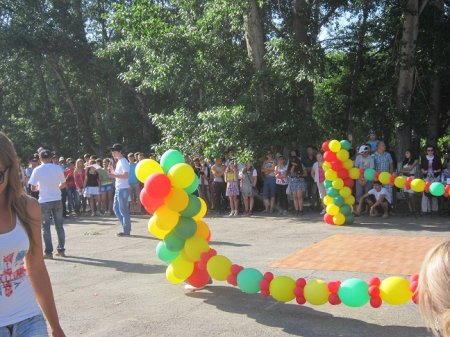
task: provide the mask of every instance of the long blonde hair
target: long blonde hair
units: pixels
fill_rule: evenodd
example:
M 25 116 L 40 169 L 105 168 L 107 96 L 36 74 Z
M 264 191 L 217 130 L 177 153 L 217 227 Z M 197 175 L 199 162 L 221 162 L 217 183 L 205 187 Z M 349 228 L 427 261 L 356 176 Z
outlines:
M 34 244 L 32 233 L 32 219 L 27 211 L 27 197 L 23 190 L 19 175 L 19 169 L 17 161 L 17 155 L 11 140 L 2 132 L 0 132 L 0 161 L 7 167 L 7 185 L 4 192 L 6 203 L 13 213 L 14 212 L 19 219 L 26 231 L 30 242 L 30 252 L 33 248 Z
M 419 295 L 419 306 L 421 314 L 428 328 L 432 331 L 435 336 L 439 336 L 450 337 L 450 241 L 445 241 L 434 248 L 429 252 L 423 262 L 419 278 L 419 285 L 418 289 Z

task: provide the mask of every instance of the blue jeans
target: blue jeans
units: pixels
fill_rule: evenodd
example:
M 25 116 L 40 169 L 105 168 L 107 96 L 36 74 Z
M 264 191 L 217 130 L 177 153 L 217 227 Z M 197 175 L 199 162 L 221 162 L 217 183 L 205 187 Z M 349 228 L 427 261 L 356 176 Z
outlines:
M 77 187 L 66 187 L 67 195 L 68 207 L 68 211 L 70 212 L 74 211 L 74 210 L 78 212 L 80 208 L 80 200 L 78 192 L 76 188 Z
M 57 200 L 40 204 L 42 212 L 42 225 L 43 237 L 45 248 L 45 254 L 53 254 L 53 247 L 51 233 L 50 229 L 51 223 L 51 218 L 52 218 L 56 229 L 58 240 L 58 246 L 57 248 L 58 252 L 64 252 L 65 240 L 65 233 L 63 225 L 63 210 L 61 200 Z
M 131 222 L 128 205 L 129 193 L 129 188 L 121 189 L 115 191 L 113 206 L 113 209 L 115 214 L 119 220 L 122 226 L 124 234 L 130 234 L 131 230 Z
M 40 314 L 11 325 L 0 327 L 0 337 L 48 337 L 47 325 L 42 314 Z

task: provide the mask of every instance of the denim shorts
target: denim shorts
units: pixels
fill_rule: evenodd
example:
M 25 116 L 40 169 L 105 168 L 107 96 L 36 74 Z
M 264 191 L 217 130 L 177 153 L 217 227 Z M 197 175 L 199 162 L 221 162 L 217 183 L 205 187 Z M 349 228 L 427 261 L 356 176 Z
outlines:
M 103 185 L 100 186 L 100 193 L 112 191 L 111 192 L 115 191 L 114 190 L 114 185 L 111 183 Z
M 49 337 L 46 322 L 42 314 L 40 314 L 8 326 L 0 327 L 0 337 Z
M 276 182 L 276 178 L 271 176 L 267 177 L 265 177 L 264 181 L 263 190 L 263 194 L 264 198 L 274 198 L 275 196 Z

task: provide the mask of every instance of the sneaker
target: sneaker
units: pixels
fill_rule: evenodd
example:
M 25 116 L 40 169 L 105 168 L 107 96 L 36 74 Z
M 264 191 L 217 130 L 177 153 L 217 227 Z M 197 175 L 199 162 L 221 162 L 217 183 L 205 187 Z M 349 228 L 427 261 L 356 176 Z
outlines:
M 62 252 L 57 252 L 56 251 L 55 256 L 62 257 L 66 257 L 65 252 L 61 251 Z
M 234 216 L 234 211 L 231 211 L 229 215 L 227 216 L 231 217 Z
M 51 254 L 45 253 L 44 255 L 44 259 L 53 260 L 53 255 Z
M 234 216 L 238 216 L 238 210 L 236 210 L 235 209 L 233 217 Z
M 116 234 L 118 237 L 128 237 L 131 235 L 126 233 L 120 232 Z

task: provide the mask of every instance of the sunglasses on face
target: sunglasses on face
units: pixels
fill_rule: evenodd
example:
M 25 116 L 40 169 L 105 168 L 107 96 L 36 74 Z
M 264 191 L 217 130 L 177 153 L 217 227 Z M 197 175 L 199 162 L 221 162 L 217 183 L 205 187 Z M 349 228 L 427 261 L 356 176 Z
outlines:
M 431 149 L 427 149 L 427 152 L 433 152 L 435 150 Z
M 2 171 L 0 171 L 0 183 L 1 185 L 4 181 L 5 176 L 7 171 L 8 171 L 8 168 Z

